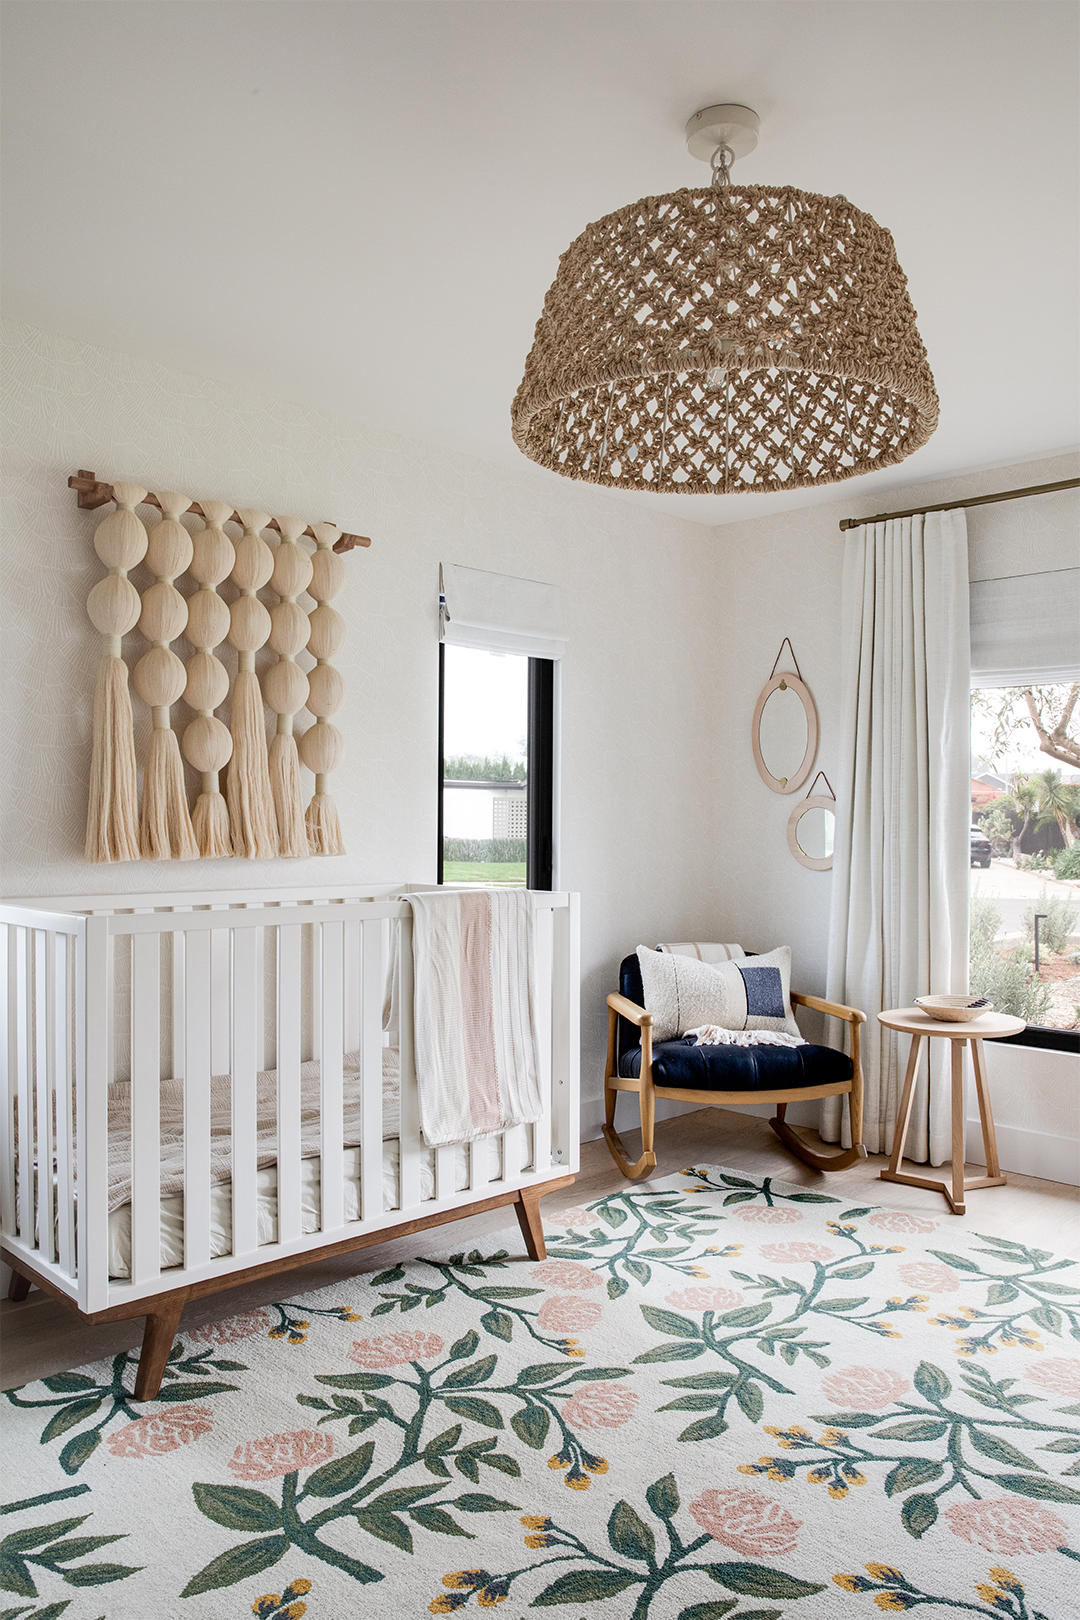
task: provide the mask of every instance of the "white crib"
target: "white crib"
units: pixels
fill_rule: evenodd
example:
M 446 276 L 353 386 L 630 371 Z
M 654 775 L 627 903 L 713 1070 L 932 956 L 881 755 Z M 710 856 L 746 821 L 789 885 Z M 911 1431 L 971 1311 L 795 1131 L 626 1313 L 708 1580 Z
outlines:
M 146 1316 L 136 1398 L 155 1397 L 185 1302 L 195 1297 L 501 1205 L 514 1205 L 530 1256 L 544 1256 L 537 1202 L 546 1193 L 571 1182 L 578 1167 L 579 932 L 577 894 L 535 893 L 543 1116 L 463 1148 L 426 1148 L 421 1138 L 413 1057 L 411 911 L 399 896 L 431 885 L 388 884 L 374 887 L 54 899 L 0 905 L 4 1030 L 0 1042 L 4 1103 L 0 1132 L 2 1258 L 13 1268 L 12 1297 L 22 1298 L 32 1282 L 93 1322 Z M 162 1097 L 181 1097 L 182 1139 L 170 1138 L 183 1177 L 180 1197 L 163 1195 Z M 383 1097 L 384 1054 L 392 1040 L 397 1048 L 399 1118 L 388 1155 Z M 386 1030 L 392 922 L 400 926 L 398 1030 Z M 274 1097 L 272 1197 L 267 1191 L 265 1126 L 256 1102 L 259 1078 Z M 122 1138 L 110 1137 L 110 1111 L 121 1096 L 130 1116 Z M 126 1192 L 126 1204 L 110 1214 L 110 1146 L 113 1160 L 113 1203 Z M 119 1229 L 126 1233 L 126 1265 L 116 1264 Z M 220 1253 L 223 1205 L 228 1216 L 227 1252 Z M 266 1242 L 268 1198 L 274 1227 Z

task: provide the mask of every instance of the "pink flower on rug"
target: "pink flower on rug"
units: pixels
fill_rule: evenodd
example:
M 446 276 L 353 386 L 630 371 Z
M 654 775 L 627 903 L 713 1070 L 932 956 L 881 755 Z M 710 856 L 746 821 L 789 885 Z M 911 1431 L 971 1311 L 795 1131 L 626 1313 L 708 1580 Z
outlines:
M 803 1221 L 803 1216 L 799 1211 L 785 1206 L 749 1205 L 738 1208 L 735 1212 L 742 1221 L 770 1224 L 786 1224 Z
M 242 1340 L 268 1330 L 273 1324 L 274 1318 L 270 1312 L 260 1307 L 222 1320 L 205 1324 L 190 1331 L 187 1336 L 192 1342 L 213 1346 L 222 1346 Z
M 547 1332 L 566 1333 L 588 1329 L 596 1326 L 602 1318 L 602 1305 L 571 1295 L 559 1295 L 545 1300 L 539 1311 L 537 1321 L 541 1330 Z
M 572 1426 L 590 1428 L 619 1427 L 629 1421 L 634 1414 L 639 1396 L 618 1383 L 596 1382 L 582 1386 L 563 1406 L 563 1419 Z
M 212 1410 L 204 1406 L 192 1406 L 185 1403 L 167 1407 L 129 1423 L 109 1437 L 106 1442 L 110 1452 L 116 1457 L 144 1457 L 172 1451 L 190 1443 L 213 1430 Z
M 538 1265 L 532 1273 L 533 1279 L 551 1287 L 563 1289 L 585 1291 L 602 1286 L 602 1278 L 587 1267 L 577 1262 L 566 1260 L 549 1260 Z
M 955 1272 L 947 1266 L 934 1261 L 927 1261 L 908 1264 L 900 1268 L 899 1275 L 906 1286 L 919 1291 L 949 1293 L 957 1291 L 960 1286 L 960 1280 Z
M 332 1435 L 305 1430 L 271 1435 L 243 1443 L 237 1447 L 228 1464 L 229 1469 L 239 1480 L 267 1480 L 326 1462 L 333 1454 L 334 1444 Z
M 740 1292 L 724 1288 L 702 1287 L 688 1287 L 669 1294 L 665 1297 L 665 1303 L 670 1306 L 694 1312 L 704 1311 L 725 1312 L 741 1306 L 744 1302 L 744 1297 Z
M 374 1335 L 360 1341 L 354 1341 L 349 1359 L 360 1366 L 371 1369 L 384 1369 L 417 1361 L 436 1359 L 442 1355 L 445 1349 L 444 1340 L 437 1335 L 417 1330 L 381 1335 Z
M 858 1411 L 876 1411 L 890 1405 L 910 1389 L 910 1381 L 898 1373 L 886 1369 L 853 1366 L 838 1371 L 822 1381 L 822 1389 L 829 1400 L 835 1405 L 851 1408 Z
M 928 1218 L 903 1211 L 879 1210 L 870 1216 L 869 1224 L 879 1229 L 891 1232 L 915 1234 L 931 1233 L 937 1229 L 938 1223 Z
M 1051 1394 L 1071 1399 L 1080 1399 L 1080 1360 L 1064 1357 L 1059 1357 L 1037 1362 L 1029 1368 L 1029 1376 Z
M 793 1242 L 785 1244 L 771 1244 L 763 1246 L 760 1251 L 762 1258 L 771 1262 L 783 1264 L 810 1262 L 826 1263 L 835 1257 L 835 1252 L 826 1246 L 811 1242 Z
M 590 1227 L 598 1223 L 596 1214 L 583 1206 L 571 1206 L 556 1213 L 552 1217 L 553 1223 L 573 1227 Z
M 1067 1525 L 1055 1512 L 1037 1502 L 1003 1499 L 961 1502 L 945 1510 L 944 1517 L 955 1535 L 994 1554 L 1009 1556 L 1022 1553 L 1043 1553 L 1067 1544 L 1069 1533 Z
M 706 1491 L 689 1506 L 690 1515 L 715 1540 L 748 1558 L 774 1557 L 793 1551 L 802 1524 L 778 1503 L 758 1492 L 730 1488 Z

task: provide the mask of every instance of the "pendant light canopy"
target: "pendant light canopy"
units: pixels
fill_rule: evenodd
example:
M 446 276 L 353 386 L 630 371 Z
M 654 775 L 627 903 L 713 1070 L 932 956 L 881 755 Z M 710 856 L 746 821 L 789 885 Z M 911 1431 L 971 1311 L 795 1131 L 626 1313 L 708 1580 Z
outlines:
M 730 163 L 756 144 L 757 116 L 745 107 L 705 108 L 686 125 L 689 150 L 712 160 L 712 184 L 641 200 L 590 225 L 563 254 L 543 310 L 512 411 L 513 437 L 526 456 L 564 476 L 621 489 L 715 494 L 763 492 L 828 485 L 900 462 L 929 439 L 937 424 L 939 400 L 890 232 L 841 196 L 827 197 L 782 186 L 730 184 Z

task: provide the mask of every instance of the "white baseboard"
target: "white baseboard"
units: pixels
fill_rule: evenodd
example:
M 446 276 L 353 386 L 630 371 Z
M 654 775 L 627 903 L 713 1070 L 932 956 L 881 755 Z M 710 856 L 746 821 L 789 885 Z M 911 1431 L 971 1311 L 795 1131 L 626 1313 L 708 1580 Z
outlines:
M 583 1101 L 581 1107 L 581 1141 L 588 1141 L 600 1138 L 605 1117 L 605 1105 L 602 1097 L 597 1099 Z M 624 1094 L 628 1099 L 617 1108 L 616 1128 L 627 1132 L 638 1129 L 637 1094 Z M 657 1120 L 667 1119 L 696 1110 L 700 1105 L 679 1103 L 671 1099 L 656 1098 L 655 1115 Z
M 1050 1133 L 998 1125 L 995 1130 L 1000 1164 L 1003 1171 L 1080 1186 L 1080 1141 Z M 985 1155 L 978 1116 L 966 1120 L 965 1155 L 967 1163 L 984 1165 Z

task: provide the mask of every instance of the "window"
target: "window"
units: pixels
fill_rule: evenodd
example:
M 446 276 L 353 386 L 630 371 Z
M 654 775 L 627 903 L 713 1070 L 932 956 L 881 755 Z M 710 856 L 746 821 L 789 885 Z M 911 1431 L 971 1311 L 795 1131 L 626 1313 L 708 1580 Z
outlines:
M 458 567 L 444 570 L 445 587 L 441 597 L 443 638 L 439 664 L 439 769 L 438 882 L 470 882 L 552 889 L 555 870 L 557 660 L 562 651 L 561 596 L 556 587 Z
M 1040 1032 L 1080 1030 L 1080 905 L 1080 840 L 1080 774 L 1068 756 L 1076 751 L 1080 686 L 1057 683 L 1030 687 L 979 687 L 972 694 L 971 859 L 970 981 L 972 993 L 987 996 L 995 1010 L 1023 1018 L 1030 1028 L 1018 1041 Z M 1056 753 L 1042 749 L 1032 713 Z

